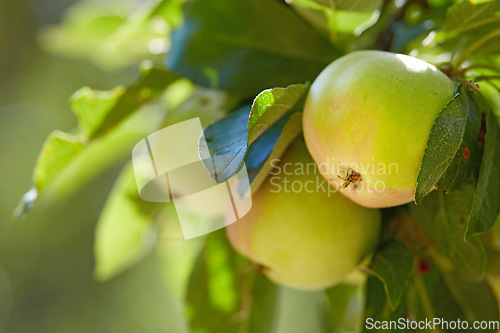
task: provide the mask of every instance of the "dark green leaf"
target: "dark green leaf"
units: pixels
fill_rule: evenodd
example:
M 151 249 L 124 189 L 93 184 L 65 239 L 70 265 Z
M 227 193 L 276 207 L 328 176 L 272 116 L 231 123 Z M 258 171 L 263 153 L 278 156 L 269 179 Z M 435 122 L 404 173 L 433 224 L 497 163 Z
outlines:
M 414 320 L 423 320 L 435 318 L 442 318 L 449 321 L 459 318 L 463 318 L 463 313 L 451 295 L 441 276 L 439 268 L 431 257 L 419 257 L 417 267 L 417 272 L 414 276 L 408 288 L 406 303 L 408 310 L 414 318 Z
M 341 54 L 308 24 L 296 15 L 287 4 L 271 0 L 252 0 L 235 2 L 222 0 L 206 1 L 198 0 L 192 2 L 185 7 L 185 24 L 172 34 L 172 48 L 168 56 L 168 67 L 199 84 L 232 91 L 248 97 L 256 94 L 266 88 L 289 85 L 298 82 L 312 81 L 324 67 Z
M 468 322 L 469 330 L 462 330 L 456 329 L 452 332 L 470 332 L 474 321 L 494 321 L 498 320 L 498 306 L 496 298 L 492 290 L 485 281 L 470 280 L 458 271 L 451 271 L 436 264 L 436 262 L 430 261 L 430 271 L 423 275 L 415 276 L 414 283 L 415 288 L 410 290 L 411 295 L 409 305 L 412 309 L 412 313 L 416 316 L 417 320 L 433 319 L 434 318 L 441 320 L 441 324 L 436 322 L 435 328 L 443 332 L 449 332 L 451 327 L 446 328 L 444 321 L 450 322 L 458 319 Z M 483 330 L 486 332 L 496 332 L 496 330 Z M 419 300 L 419 305 L 411 301 L 415 300 Z
M 468 101 L 467 97 L 464 93 L 464 88 L 459 86 L 454 97 L 439 114 L 434 123 L 429 136 L 417 178 L 417 184 L 415 192 L 415 201 L 418 205 L 424 196 L 430 193 L 435 187 L 440 178 L 443 176 L 461 145 L 467 122 L 468 113 L 468 109 L 467 105 Z
M 466 225 L 468 219 L 471 211 L 474 188 L 471 184 L 463 186 L 461 189 L 446 194 L 442 191 L 436 191 L 424 199 L 421 205 L 415 206 L 411 206 L 411 213 L 418 225 L 432 241 L 436 243 L 441 254 L 454 266 L 456 270 L 464 274 L 470 275 L 476 278 L 481 278 L 484 274 L 486 262 L 486 255 L 482 243 L 477 239 L 473 239 L 466 241 L 464 237 Z
M 452 161 L 446 170 L 442 178 L 438 181 L 437 188 L 447 191 L 451 191 L 459 188 L 466 183 L 476 184 L 477 182 L 483 151 L 479 143 L 478 139 L 481 128 L 481 120 L 482 116 L 480 107 L 474 97 L 477 97 L 477 92 L 472 92 L 466 91 L 465 93 L 467 100 L 467 121 L 461 144 Z
M 479 281 L 473 281 L 467 280 L 464 276 L 450 272 L 441 272 L 449 291 L 456 302 L 461 309 L 465 318 L 463 318 L 469 322 L 471 328 L 473 321 L 499 321 L 499 309 L 496 297 L 492 289 L 485 280 Z M 489 330 L 484 330 L 484 332 L 497 332 L 497 330 L 491 329 Z
M 500 129 L 496 118 L 493 112 L 489 112 L 486 121 L 487 130 L 485 140 L 485 149 L 481 166 L 478 183 L 474 197 L 473 208 L 468 223 L 466 237 L 469 239 L 478 234 L 489 231 L 493 226 L 500 211 Z
M 455 320 L 458 318 L 464 318 L 464 314 L 462 309 L 455 299 L 453 295 L 450 291 L 447 285 L 439 271 L 437 278 L 435 282 L 427 292 L 430 296 L 431 300 L 434 310 L 433 316 L 436 317 L 442 318 L 447 321 Z
M 402 243 L 397 241 L 392 241 L 377 251 L 369 268 L 369 272 L 378 278 L 383 283 L 388 299 L 389 304 L 392 310 L 395 310 L 399 305 L 407 284 L 414 271 L 414 256 L 408 247 Z
M 90 139 L 103 135 L 144 104 L 159 96 L 165 89 L 169 85 L 179 79 L 178 75 L 160 68 L 152 67 L 143 69 L 140 79 L 133 85 L 127 88 L 121 87 L 116 88 L 110 91 L 95 91 L 87 87 L 80 89 L 71 97 L 70 104 L 73 111 L 77 116 L 81 130 Z

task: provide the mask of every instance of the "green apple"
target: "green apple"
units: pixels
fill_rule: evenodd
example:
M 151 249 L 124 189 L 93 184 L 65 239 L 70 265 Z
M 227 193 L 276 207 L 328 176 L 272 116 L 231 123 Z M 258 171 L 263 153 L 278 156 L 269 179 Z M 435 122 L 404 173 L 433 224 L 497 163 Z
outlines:
M 344 194 L 360 205 L 368 207 L 387 207 L 400 205 L 413 201 L 419 169 L 431 128 L 438 114 L 454 96 L 455 84 L 448 77 L 431 65 L 421 60 L 404 55 L 378 51 L 357 51 L 341 57 L 325 68 L 313 83 L 306 101 L 303 117 L 303 130 L 308 149 L 324 177 Z
M 275 168 L 260 188 L 252 196 L 252 210 L 237 222 L 227 226 L 228 236 L 234 248 L 255 262 L 264 266 L 264 272 L 272 281 L 300 289 L 319 289 L 331 286 L 340 281 L 359 265 L 362 260 L 374 250 L 378 239 L 381 223 L 380 210 L 361 207 L 339 194 L 320 176 L 301 137 L 293 143 L 279 163 L 273 163 Z

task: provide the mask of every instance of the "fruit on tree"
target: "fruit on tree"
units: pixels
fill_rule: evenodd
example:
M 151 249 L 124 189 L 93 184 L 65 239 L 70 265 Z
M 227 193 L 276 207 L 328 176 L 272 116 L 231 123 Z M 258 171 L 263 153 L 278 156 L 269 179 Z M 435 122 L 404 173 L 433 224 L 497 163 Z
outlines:
M 387 207 L 401 205 L 413 200 L 421 161 L 432 126 L 438 114 L 453 97 L 455 88 L 454 82 L 433 66 L 421 60 L 404 55 L 380 51 L 357 51 L 339 58 L 324 69 L 313 83 L 306 101 L 303 116 L 303 130 L 308 149 L 324 177 L 343 194 L 359 204 L 368 207 Z
M 362 260 L 373 251 L 376 245 L 380 229 L 381 221 L 380 211 L 359 206 L 333 190 L 328 194 L 329 184 L 315 171 L 315 165 L 308 152 L 303 138 L 298 138 L 292 145 L 261 187 L 252 196 L 252 210 L 237 222 L 227 226 L 228 236 L 234 248 L 255 262 L 262 265 L 264 273 L 273 281 L 300 289 L 320 289 L 333 285 L 338 282 L 359 265 Z M 324 184 L 323 189 L 317 189 L 315 184 Z M 307 166 L 308 172 L 299 170 Z

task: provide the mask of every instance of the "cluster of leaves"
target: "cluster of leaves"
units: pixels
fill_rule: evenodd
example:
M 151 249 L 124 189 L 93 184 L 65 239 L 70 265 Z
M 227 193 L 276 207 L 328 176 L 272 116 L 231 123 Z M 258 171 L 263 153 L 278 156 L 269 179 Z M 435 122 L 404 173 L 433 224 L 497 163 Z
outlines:
M 480 320 L 498 320 L 498 304 L 485 277 L 487 262 L 485 243 L 476 236 L 493 228 L 500 211 L 500 129 L 499 83 L 500 7 L 499 1 L 455 2 L 446 0 L 394 2 L 390 1 L 260 0 L 231 1 L 219 0 L 197 0 L 186 3 L 180 18 L 180 1 L 163 0 L 124 21 L 109 17 L 109 35 L 98 40 L 101 45 L 117 45 L 116 41 L 131 42 L 130 32 L 164 21 L 175 28 L 166 68 L 145 63 L 138 81 L 130 86 L 101 92 L 84 87 L 72 96 L 70 105 L 78 120 L 79 128 L 73 133 L 53 132 L 45 142 L 34 172 L 34 188 L 22 199 L 17 215 L 25 214 L 37 197 L 58 197 L 80 186 L 107 167 L 122 162 L 135 143 L 155 130 L 184 119 L 200 115 L 204 124 L 212 123 L 204 129 L 207 144 L 200 147 L 200 157 L 219 154 L 235 157 L 215 165 L 205 165 L 220 182 L 225 181 L 246 164 L 254 192 L 266 178 L 271 168 L 269 161 L 282 155 L 288 146 L 301 132 L 301 112 L 310 83 L 327 64 L 344 54 L 357 49 L 372 48 L 406 53 L 435 62 L 447 61 L 453 75 L 461 82 L 454 97 L 436 118 L 422 162 L 414 204 L 384 210 L 384 232 L 372 263 L 365 270 L 370 274 L 366 284 L 355 287 L 345 284 L 307 296 L 318 314 L 321 331 L 359 330 L 364 317 L 386 320 L 402 317 Z M 217 233 L 206 237 L 204 246 L 193 250 L 192 267 L 185 297 L 187 311 L 193 330 L 211 332 L 275 332 L 285 325 L 279 310 L 290 297 L 305 297 L 271 283 L 258 273 L 258 269 L 231 250 L 223 236 Z M 178 236 L 178 230 L 168 222 L 176 219 L 170 205 L 145 202 L 139 199 L 131 166 L 127 163 L 109 197 L 96 230 L 96 278 L 108 279 L 142 259 L 153 247 L 157 238 Z M 47 41 L 73 40 L 78 33 L 97 31 L 88 27 L 103 20 L 92 20 L 84 24 L 77 20 L 45 32 Z M 149 58 L 154 51 L 143 48 L 140 54 L 120 51 L 123 63 Z M 144 34 L 148 45 L 159 37 L 154 29 Z M 471 87 L 465 78 L 484 81 L 479 91 Z M 99 62 L 98 52 L 87 57 Z

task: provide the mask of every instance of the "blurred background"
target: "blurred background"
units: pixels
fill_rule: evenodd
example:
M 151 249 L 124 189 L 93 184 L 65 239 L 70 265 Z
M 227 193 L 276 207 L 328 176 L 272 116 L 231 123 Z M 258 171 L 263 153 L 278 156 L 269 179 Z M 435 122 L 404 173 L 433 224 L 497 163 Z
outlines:
M 32 171 L 45 138 L 56 128 L 71 132 L 77 124 L 75 116 L 68 109 L 68 97 L 80 87 L 87 86 L 100 90 L 108 90 L 118 85 L 131 84 L 139 74 L 138 64 L 141 60 L 148 59 L 161 63 L 165 56 L 168 27 L 165 21 L 159 20 L 156 25 L 144 26 L 141 19 L 151 6 L 151 2 L 136 0 L 77 1 L 71 0 L 1 0 L 0 5 L 0 148 L 1 155 L 0 178 L 0 331 L 12 333 L 40 332 L 182 332 L 186 330 L 179 307 L 166 289 L 165 279 L 157 264 L 158 259 L 154 252 L 132 269 L 108 282 L 96 282 L 93 277 L 94 260 L 93 255 L 94 230 L 101 210 L 123 163 L 108 169 L 98 177 L 76 191 L 67 191 L 62 199 L 48 205 L 38 204 L 25 219 L 13 219 L 13 211 L 22 195 L 32 186 Z M 107 43 L 106 51 L 102 45 L 105 38 Z
M 189 332 L 188 318 L 194 313 L 190 303 L 203 310 L 195 315 L 219 331 L 220 319 L 237 310 L 239 301 L 229 264 L 234 258 L 248 275 L 248 263 L 229 248 L 223 232 L 186 242 L 182 240 L 175 212 L 168 208 L 154 215 L 151 207 L 139 200 L 129 163 L 132 148 L 140 139 L 164 126 L 197 116 L 204 125 L 223 116 L 239 100 L 220 91 L 197 87 L 184 78 L 169 86 L 158 100 L 143 106 L 128 120 L 102 137 L 92 141 L 70 169 L 58 176 L 63 179 L 49 187 L 23 219 L 13 217 L 16 207 L 28 208 L 19 201 L 33 185 L 33 170 L 40 156 L 50 154 L 44 143 L 55 129 L 74 134 L 79 133 L 75 102 L 87 98 L 91 101 L 115 100 L 122 90 L 113 88 L 132 86 L 140 81 L 141 71 L 156 66 L 162 68 L 170 46 L 170 31 L 182 21 L 181 7 L 185 0 L 79 0 L 1 0 L 0 5 L 0 149 L 1 156 L 0 203 L 0 332 L 12 333 Z M 280 287 L 279 314 L 272 328 L 281 333 L 320 332 L 324 314 L 322 309 L 327 301 L 321 292 L 302 292 Z M 212 258 L 206 258 L 214 280 L 207 280 L 202 266 L 195 266 L 201 249 L 208 240 Z M 274 295 L 274 287 L 263 279 L 262 294 Z M 270 326 L 264 314 L 261 325 Z

